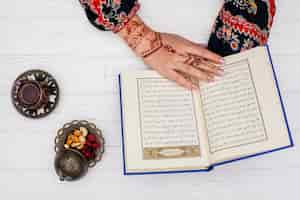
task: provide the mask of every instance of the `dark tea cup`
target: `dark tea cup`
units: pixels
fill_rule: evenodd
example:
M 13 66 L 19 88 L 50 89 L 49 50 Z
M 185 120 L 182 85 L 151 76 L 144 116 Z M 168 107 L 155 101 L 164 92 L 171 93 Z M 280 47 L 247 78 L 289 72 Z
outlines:
M 27 81 L 21 85 L 19 90 L 18 97 L 19 101 L 23 106 L 28 108 L 29 109 L 37 109 L 41 107 L 46 104 L 47 104 L 48 100 L 48 95 L 46 90 L 39 82 L 35 81 Z
M 19 113 L 26 117 L 33 118 L 37 119 L 38 118 L 44 117 L 51 113 L 55 108 L 58 102 L 59 98 L 59 88 L 57 83 L 53 76 L 46 72 L 41 70 L 30 70 L 25 72 L 18 76 L 13 85 L 11 93 L 12 97 L 12 101 L 15 107 Z

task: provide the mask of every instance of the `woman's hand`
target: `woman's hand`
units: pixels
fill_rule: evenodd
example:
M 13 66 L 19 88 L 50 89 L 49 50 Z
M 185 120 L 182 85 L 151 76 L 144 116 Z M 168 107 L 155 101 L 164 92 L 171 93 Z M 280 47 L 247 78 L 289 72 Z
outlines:
M 223 63 L 223 58 L 209 51 L 202 45 L 194 43 L 186 39 L 174 34 L 162 33 L 157 33 L 146 26 L 138 16 L 135 16 L 119 33 L 119 34 L 133 50 L 138 56 L 142 57 L 145 63 L 150 67 L 155 70 L 163 76 L 171 80 L 188 89 L 196 89 L 198 87 L 194 80 L 209 82 L 213 81 L 215 76 L 222 76 L 223 70 L 221 67 Z
M 197 84 L 193 83 L 189 77 L 200 81 L 209 82 L 213 81 L 215 76 L 221 76 L 223 72 L 221 65 L 223 61 L 221 57 L 209 51 L 202 45 L 196 44 L 185 39 L 179 36 L 172 34 L 164 33 L 160 33 L 163 45 L 164 46 L 143 60 L 149 66 L 167 78 L 174 81 L 180 85 L 188 89 L 194 89 L 198 88 Z

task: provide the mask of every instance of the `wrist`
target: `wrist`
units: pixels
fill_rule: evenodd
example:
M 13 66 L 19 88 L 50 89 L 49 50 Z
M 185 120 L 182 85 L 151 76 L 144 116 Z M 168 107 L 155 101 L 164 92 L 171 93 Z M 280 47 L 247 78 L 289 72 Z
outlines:
M 153 30 L 143 22 L 141 18 L 136 15 L 136 16 L 131 19 L 127 24 L 118 34 L 138 56 L 144 58 L 152 54 L 162 47 L 162 43 L 161 38 L 159 33 Z

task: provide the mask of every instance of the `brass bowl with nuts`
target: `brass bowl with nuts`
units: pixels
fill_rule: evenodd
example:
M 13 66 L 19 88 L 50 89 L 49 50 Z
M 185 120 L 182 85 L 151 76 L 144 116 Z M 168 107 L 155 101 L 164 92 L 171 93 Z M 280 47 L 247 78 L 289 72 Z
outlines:
M 75 180 L 79 178 L 84 175 L 87 168 L 91 168 L 95 166 L 102 158 L 104 151 L 104 139 L 101 130 L 96 127 L 96 125 L 87 121 L 80 121 L 76 120 L 65 124 L 62 128 L 58 130 L 57 135 L 55 139 L 55 153 L 56 151 L 55 168 L 57 173 L 61 180 Z M 82 162 L 80 163 L 74 163 L 76 162 Z

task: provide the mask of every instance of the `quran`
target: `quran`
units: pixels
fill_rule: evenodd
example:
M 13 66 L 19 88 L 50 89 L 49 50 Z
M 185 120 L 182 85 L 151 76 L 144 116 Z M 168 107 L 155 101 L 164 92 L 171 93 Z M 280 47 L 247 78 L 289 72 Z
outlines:
M 208 171 L 219 165 L 291 147 L 293 143 L 275 72 L 268 46 L 255 48 L 235 55 L 225 57 L 224 76 L 216 78 L 213 83 L 199 83 L 199 89 L 191 91 L 187 90 L 164 78 L 155 72 L 144 70 L 132 72 L 124 72 L 119 75 L 121 107 L 124 174 L 128 175 Z

